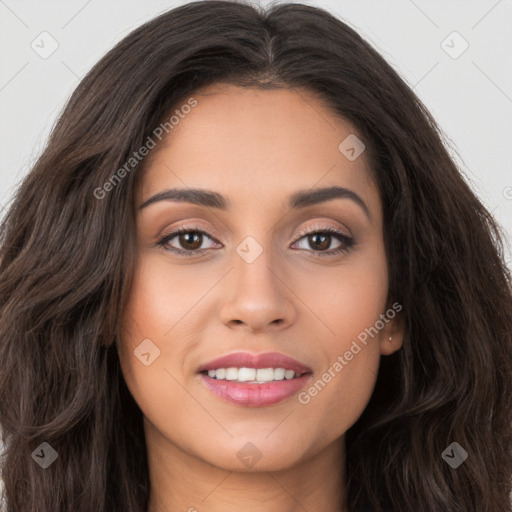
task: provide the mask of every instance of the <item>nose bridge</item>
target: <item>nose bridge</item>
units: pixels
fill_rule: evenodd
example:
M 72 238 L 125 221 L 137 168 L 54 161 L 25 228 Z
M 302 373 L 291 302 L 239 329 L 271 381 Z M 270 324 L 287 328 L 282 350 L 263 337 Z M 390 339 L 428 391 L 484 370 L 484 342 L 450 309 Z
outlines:
M 235 248 L 234 267 L 229 278 L 229 287 L 222 308 L 222 319 L 224 323 L 233 325 L 242 323 L 252 330 L 260 330 L 271 324 L 287 325 L 293 320 L 295 309 L 291 300 L 291 294 L 287 292 L 287 287 L 283 284 L 278 259 L 279 250 L 272 246 L 274 242 L 268 232 L 259 229 L 258 234 L 246 236 Z
M 279 280 L 276 276 L 278 273 L 278 264 L 276 256 L 278 252 L 272 244 L 274 243 L 268 233 L 261 231 L 256 235 L 247 235 L 238 245 L 235 250 L 237 256 L 235 259 L 235 267 L 236 281 L 243 285 L 251 286 L 253 291 L 259 290 L 266 293 L 271 292 L 276 294 L 276 288 L 280 288 L 279 284 Z
M 254 279 L 263 284 L 274 275 L 272 271 L 276 272 L 275 268 L 278 264 L 276 257 L 279 253 L 279 248 L 275 245 L 279 242 L 274 239 L 271 222 L 273 218 L 268 215 L 270 205 L 265 206 L 265 199 L 259 200 L 257 194 L 242 207 L 241 219 L 246 219 L 240 225 L 237 235 L 241 241 L 235 246 L 236 255 L 235 262 L 236 271 L 240 278 L 250 280 Z M 268 193 L 266 199 L 270 199 Z

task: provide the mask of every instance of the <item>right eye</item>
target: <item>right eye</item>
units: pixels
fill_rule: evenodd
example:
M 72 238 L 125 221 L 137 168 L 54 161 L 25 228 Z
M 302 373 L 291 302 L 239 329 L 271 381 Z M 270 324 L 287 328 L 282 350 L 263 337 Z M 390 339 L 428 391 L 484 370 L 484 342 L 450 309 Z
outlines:
M 194 256 L 202 253 L 208 249 L 201 249 L 203 238 L 206 237 L 214 240 L 209 234 L 197 227 L 181 226 L 170 233 L 162 235 L 157 242 L 156 245 L 161 246 L 166 250 L 185 256 Z M 183 248 L 171 248 L 165 247 L 175 238 L 177 238 L 178 242 Z

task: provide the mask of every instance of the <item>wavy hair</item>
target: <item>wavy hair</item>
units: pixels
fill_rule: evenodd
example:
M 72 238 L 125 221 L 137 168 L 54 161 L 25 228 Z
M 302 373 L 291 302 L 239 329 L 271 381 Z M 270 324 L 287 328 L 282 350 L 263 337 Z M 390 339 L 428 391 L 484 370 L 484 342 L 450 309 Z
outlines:
M 333 113 L 353 124 L 367 147 L 373 179 L 379 189 L 384 211 L 384 236 L 389 269 L 389 301 L 401 303 L 405 334 L 402 350 L 382 359 L 374 392 L 360 419 L 347 431 L 347 494 L 349 511 L 504 512 L 512 510 L 510 495 L 512 471 L 512 314 L 511 277 L 504 263 L 504 233 L 473 192 L 450 156 L 445 136 L 421 101 L 376 50 L 344 22 L 322 9 L 296 3 L 271 5 L 267 10 L 241 2 L 195 1 L 163 13 L 130 33 L 98 62 L 76 88 L 54 126 L 44 150 L 18 188 L 0 227 L 0 420 L 5 448 L 1 463 L 8 512 L 146 512 L 149 494 L 148 467 L 141 412 L 124 383 L 115 343 L 120 331 L 119 319 L 129 296 L 136 259 L 134 194 L 145 160 L 125 176 L 101 199 L 96 192 L 120 168 L 179 103 L 203 86 L 223 82 L 245 87 L 284 88 L 314 93 Z M 34 451 L 45 441 L 57 452 L 59 460 L 44 470 L 32 460 Z M 441 453 L 454 441 L 467 451 L 468 457 L 456 470 L 444 461 Z

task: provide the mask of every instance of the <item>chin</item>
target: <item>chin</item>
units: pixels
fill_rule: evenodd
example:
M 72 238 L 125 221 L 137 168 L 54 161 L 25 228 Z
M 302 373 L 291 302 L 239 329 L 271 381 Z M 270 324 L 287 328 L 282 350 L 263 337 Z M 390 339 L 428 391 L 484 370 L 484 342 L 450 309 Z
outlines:
M 262 438 L 261 434 L 253 437 L 247 436 L 229 441 L 228 445 L 216 444 L 217 449 L 214 453 L 202 454 L 201 458 L 210 464 L 224 470 L 238 472 L 262 472 L 286 470 L 302 462 L 306 457 L 304 450 L 304 444 L 298 439 L 294 442 L 289 436 L 287 444 L 283 443 L 283 436 L 277 436 L 272 440 Z

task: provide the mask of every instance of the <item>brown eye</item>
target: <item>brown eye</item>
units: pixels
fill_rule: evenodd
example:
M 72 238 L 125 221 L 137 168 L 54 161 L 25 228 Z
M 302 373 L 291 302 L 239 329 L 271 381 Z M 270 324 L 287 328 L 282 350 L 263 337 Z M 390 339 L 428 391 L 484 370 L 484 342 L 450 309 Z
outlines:
M 188 233 L 179 234 L 178 239 L 180 244 L 184 249 L 191 250 L 195 250 L 200 248 L 202 244 L 202 234 L 197 232 L 186 232 Z
M 321 250 L 325 250 L 329 248 L 331 244 L 331 235 L 327 234 L 316 233 L 308 236 L 308 241 L 311 245 L 317 249 Z
M 183 226 L 168 234 L 164 235 L 158 240 L 157 245 L 163 246 L 166 250 L 187 256 L 194 256 L 200 254 L 209 248 L 202 247 L 206 239 L 214 240 L 207 232 L 195 227 L 191 227 Z M 174 240 L 173 244 L 170 243 Z
M 343 232 L 331 226 L 327 226 L 325 227 L 316 227 L 314 231 L 302 230 L 300 233 L 301 237 L 294 243 L 296 244 L 300 243 L 303 238 L 306 242 L 306 244 L 312 249 L 304 248 L 316 256 L 330 256 L 346 252 L 355 244 L 354 239 Z M 337 240 L 339 245 L 333 249 L 328 250 L 331 246 L 333 238 Z

